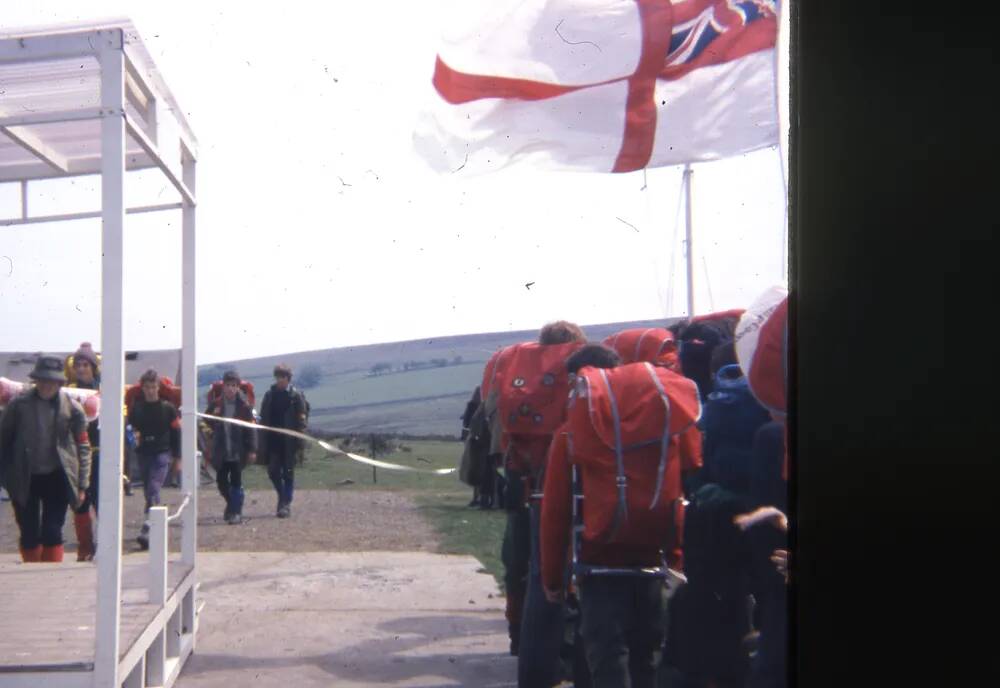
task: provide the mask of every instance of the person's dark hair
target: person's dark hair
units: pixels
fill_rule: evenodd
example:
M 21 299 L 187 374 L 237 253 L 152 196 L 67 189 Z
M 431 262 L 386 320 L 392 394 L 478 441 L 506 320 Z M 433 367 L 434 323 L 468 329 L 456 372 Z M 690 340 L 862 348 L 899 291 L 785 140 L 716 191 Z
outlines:
M 238 373 L 234 370 L 230 370 L 225 372 L 222 379 L 224 384 L 232 383 L 234 382 L 238 384 L 240 381 L 240 377 Z
M 279 364 L 274 367 L 273 374 L 274 377 L 284 377 L 290 380 L 292 377 L 292 370 L 288 365 L 284 364 Z
M 159 383 L 159 375 L 155 369 L 150 368 L 145 371 L 140 378 L 140 384 L 151 383 Z
M 575 374 L 584 367 L 609 368 L 614 368 L 622 364 L 622 360 L 618 353 L 612 349 L 601 344 L 587 344 L 575 352 L 567 359 L 566 366 L 569 373 Z
M 665 328 L 674 335 L 675 340 L 679 340 L 682 338 L 683 332 L 690 323 L 690 319 L 682 319 L 673 323 Z
M 714 349 L 711 355 L 710 362 L 710 374 L 713 378 L 719 370 L 725 366 L 739 363 L 736 353 L 735 342 L 732 341 L 721 344 Z
M 541 330 L 539 337 L 539 343 L 545 345 L 552 345 L 586 341 L 586 337 L 581 328 L 576 324 L 562 320 L 546 324 Z

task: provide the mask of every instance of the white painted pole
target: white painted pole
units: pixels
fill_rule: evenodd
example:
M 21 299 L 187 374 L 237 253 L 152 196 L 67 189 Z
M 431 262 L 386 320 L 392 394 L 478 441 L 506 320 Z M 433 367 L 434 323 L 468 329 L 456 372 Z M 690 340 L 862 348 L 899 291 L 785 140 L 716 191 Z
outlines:
M 198 488 L 200 473 L 197 461 L 197 395 L 196 346 L 196 206 L 185 197 L 182 212 L 182 350 L 181 354 L 182 404 L 184 411 L 182 422 L 183 491 L 190 496 L 190 501 L 182 516 L 182 561 L 192 568 L 192 575 L 197 582 L 196 552 L 197 548 Z M 197 584 L 185 596 L 182 605 L 183 625 L 190 635 L 192 652 L 196 646 L 197 630 Z M 182 182 L 196 198 L 196 160 L 186 146 L 182 146 Z
M 150 523 L 149 570 L 148 592 L 150 604 L 162 606 L 166 603 L 167 595 L 167 537 L 168 533 L 167 518 L 167 506 L 155 506 L 150 509 L 148 519 Z
M 200 471 L 197 462 L 197 416 L 196 328 L 196 273 L 195 206 L 185 199 L 182 210 L 182 350 L 181 354 L 182 406 L 184 410 L 182 426 L 183 491 L 190 496 L 190 502 L 182 516 L 182 555 L 185 565 L 194 566 L 197 546 L 196 528 L 197 518 L 197 491 Z M 195 194 L 195 161 L 185 149 L 182 154 L 182 169 L 183 183 Z
M 123 307 L 124 281 L 124 187 L 125 165 L 124 76 L 124 58 L 121 29 L 107 32 L 111 40 L 101 42 L 99 57 L 101 72 L 101 103 L 105 114 L 101 121 L 102 262 L 102 291 L 101 340 L 102 362 L 101 394 L 107 411 L 101 415 L 100 458 L 100 510 L 97 561 L 98 571 L 94 682 L 95 688 L 116 687 L 120 685 L 119 666 L 122 539 L 122 463 L 124 439 L 124 418 L 120 408 L 124 385 L 124 344 Z
M 149 514 L 150 530 L 148 595 L 150 604 L 163 608 L 168 596 L 168 509 L 164 506 L 155 506 L 150 509 Z M 162 686 L 165 678 L 165 634 L 162 629 L 151 644 L 146 653 L 146 680 L 149 686 Z
M 692 239 L 692 222 L 691 183 L 693 172 L 690 165 L 685 165 L 683 175 L 683 181 L 685 188 L 685 208 L 686 238 L 685 242 L 686 252 L 687 286 L 687 312 L 689 318 L 694 316 L 693 256 Z

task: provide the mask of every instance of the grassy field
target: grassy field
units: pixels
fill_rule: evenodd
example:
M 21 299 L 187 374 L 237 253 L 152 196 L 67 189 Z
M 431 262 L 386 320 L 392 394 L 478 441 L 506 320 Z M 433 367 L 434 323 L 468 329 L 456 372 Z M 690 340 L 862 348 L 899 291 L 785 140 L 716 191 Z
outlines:
M 313 408 L 319 411 L 310 421 L 313 428 L 342 433 L 387 432 L 416 435 L 458 435 L 460 428 L 459 418 L 474 387 L 479 383 L 485 363 L 493 352 L 504 346 L 537 338 L 537 330 L 485 333 L 301 352 L 202 366 L 207 375 L 220 376 L 225 368 L 232 366 L 255 385 L 259 403 L 272 381 L 271 370 L 276 362 L 286 362 L 297 372 L 307 365 L 316 366 L 322 372 L 319 384 L 304 391 Z M 583 328 L 590 340 L 597 341 L 621 329 L 666 325 L 669 319 L 587 325 Z M 450 365 L 403 370 L 407 363 L 413 361 L 427 362 L 435 359 L 446 360 Z M 392 372 L 377 376 L 367 374 L 376 365 L 387 365 Z M 199 392 L 202 407 L 207 386 L 201 386 Z
M 341 456 L 332 455 L 316 446 L 309 448 L 304 464 L 296 470 L 296 489 L 357 490 L 382 490 L 405 491 L 413 494 L 421 512 L 440 536 L 445 553 L 469 554 L 477 558 L 502 587 L 502 565 L 500 559 L 500 549 L 505 522 L 504 512 L 497 510 L 484 511 L 467 507 L 473 490 L 458 480 L 457 473 L 442 475 L 396 471 L 380 468 L 374 469 Z M 376 458 L 393 463 L 421 468 L 457 468 L 463 445 L 457 441 L 405 441 L 402 446 L 407 449 Z M 271 490 L 264 466 L 249 466 L 244 475 L 244 485 L 251 490 Z

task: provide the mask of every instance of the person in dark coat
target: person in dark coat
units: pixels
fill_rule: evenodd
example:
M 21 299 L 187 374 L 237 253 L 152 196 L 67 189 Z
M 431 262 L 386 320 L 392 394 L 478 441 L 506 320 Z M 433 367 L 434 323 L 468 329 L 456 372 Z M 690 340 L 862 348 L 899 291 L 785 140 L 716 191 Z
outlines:
M 226 503 L 224 520 L 233 526 L 242 522 L 242 509 L 245 494 L 242 485 L 242 470 L 247 464 L 256 462 L 257 433 L 254 429 L 218 420 L 208 420 L 212 431 L 211 463 L 216 472 L 218 489 Z M 206 411 L 210 415 L 255 423 L 253 408 L 250 402 L 239 386 L 241 377 L 234 371 L 228 371 L 224 374 L 222 395 L 215 399 L 210 399 Z
M 145 500 L 145 514 L 151 507 L 161 504 L 160 492 L 168 475 L 171 459 L 180 457 L 180 437 L 181 423 L 179 411 L 172 403 L 159 397 L 160 379 L 156 371 L 150 368 L 140 378 L 142 398 L 132 404 L 128 411 L 128 422 L 133 428 L 141 468 Z M 148 520 L 143 525 L 137 541 L 142 549 L 148 549 L 150 524 Z
M 303 393 L 291 384 L 292 372 L 288 366 L 279 363 L 274 369 L 275 382 L 265 394 L 261 406 L 260 415 L 262 425 L 301 432 L 306 429 L 308 414 L 308 404 Z M 278 495 L 277 518 L 289 518 L 294 489 L 294 467 L 303 450 L 303 443 L 301 439 L 281 433 L 267 432 L 263 448 L 266 453 L 269 477 Z
M 61 562 L 63 558 L 63 532 L 68 507 L 78 508 L 85 500 L 90 478 L 91 451 L 85 414 L 81 405 L 61 389 L 66 382 L 63 359 L 55 356 L 41 355 L 29 376 L 36 384 L 11 401 L 4 412 L 0 426 L 0 482 L 9 493 L 20 533 L 19 546 L 23 562 Z

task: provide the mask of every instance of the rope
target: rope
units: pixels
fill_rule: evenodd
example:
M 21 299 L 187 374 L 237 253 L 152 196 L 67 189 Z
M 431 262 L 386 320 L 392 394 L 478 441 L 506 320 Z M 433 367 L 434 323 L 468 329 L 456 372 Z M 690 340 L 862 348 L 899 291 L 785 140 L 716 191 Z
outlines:
M 253 423 L 234 418 L 229 418 L 198 412 L 194 414 L 199 417 L 232 424 L 257 430 L 263 430 L 283 434 L 307 441 L 317 445 L 329 453 L 343 455 L 352 460 L 363 464 L 391 470 L 441 475 L 445 475 L 455 472 L 457 468 L 424 469 L 382 461 L 347 452 L 335 447 L 327 442 L 297 431 Z

